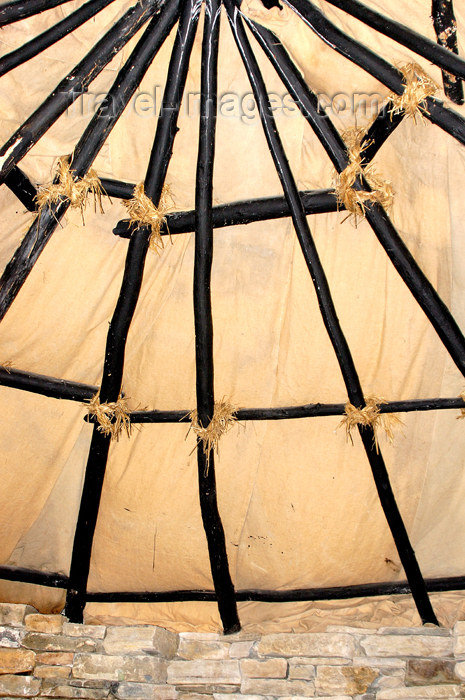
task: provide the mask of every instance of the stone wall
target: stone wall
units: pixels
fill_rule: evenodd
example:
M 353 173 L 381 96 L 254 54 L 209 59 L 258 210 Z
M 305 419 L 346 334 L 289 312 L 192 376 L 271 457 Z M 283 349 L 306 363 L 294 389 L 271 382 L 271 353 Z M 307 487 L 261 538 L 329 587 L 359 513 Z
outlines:
M 297 700 L 310 697 L 329 700 L 419 700 L 423 698 L 465 698 L 465 622 L 458 622 L 453 630 L 428 626 L 421 628 L 383 628 L 376 630 L 332 626 L 326 633 L 253 635 L 242 633 L 226 637 L 213 634 L 189 633 L 176 634 L 155 626 L 98 626 L 70 624 L 62 615 L 40 615 L 30 606 L 0 604 L 0 697 L 15 698 L 29 697 L 136 700 Z

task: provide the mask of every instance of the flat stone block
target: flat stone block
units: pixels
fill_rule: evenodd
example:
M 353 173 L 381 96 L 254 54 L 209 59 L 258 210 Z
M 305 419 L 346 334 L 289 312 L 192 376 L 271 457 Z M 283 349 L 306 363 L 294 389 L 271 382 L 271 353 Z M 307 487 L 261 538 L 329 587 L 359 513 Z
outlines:
M 70 678 L 68 684 L 72 686 L 82 688 L 105 689 L 110 689 L 112 685 L 112 681 L 99 679 L 80 679 Z
M 215 693 L 231 695 L 238 690 L 238 685 L 231 685 L 211 683 L 207 684 L 208 685 L 203 684 L 183 685 L 177 688 L 178 692 L 184 694 L 194 694 L 203 696 L 201 700 L 206 700 L 205 696 L 209 698 Z
M 245 659 L 240 662 L 240 668 L 242 675 L 251 678 L 285 678 L 287 674 L 287 663 L 285 659 L 275 658 L 264 660 L 264 661 L 252 659 Z
M 93 639 L 67 637 L 54 634 L 44 634 L 36 632 L 29 632 L 24 636 L 23 643 L 24 647 L 38 651 L 51 651 L 76 652 L 95 651 L 96 647 L 96 643 Z
M 390 669 L 397 669 L 406 670 L 407 662 L 405 659 L 400 658 L 378 657 L 371 657 L 363 656 L 361 657 L 354 657 L 352 664 L 354 666 L 363 666 L 374 667 L 381 670 Z
M 387 676 L 379 676 L 372 686 L 370 690 L 375 690 L 377 691 L 382 689 L 397 688 L 401 687 L 401 688 L 405 687 L 405 677 Z
M 36 665 L 34 671 L 34 676 L 38 678 L 54 678 L 59 679 L 68 678 L 71 673 L 71 668 L 68 666 L 60 666 L 40 665 Z
M 229 658 L 230 646 L 228 643 L 217 641 L 204 641 L 182 638 L 181 637 L 176 655 L 177 658 L 182 658 L 187 660 L 204 659 L 214 659 L 219 660 Z
M 449 699 L 462 697 L 462 691 L 459 686 L 447 685 L 423 686 L 382 690 L 377 693 L 377 700 L 413 700 L 416 698 L 423 699 L 434 698 Z
M 61 666 L 70 665 L 73 663 L 74 655 L 73 653 L 67 652 L 59 653 L 61 652 L 42 652 L 36 654 L 36 663 L 51 665 L 57 665 Z
M 229 653 L 230 658 L 247 658 L 251 653 L 254 645 L 253 641 L 242 641 L 240 642 L 234 642 L 230 644 Z
M 2 626 L 0 629 L 0 647 L 13 648 L 17 648 L 21 646 L 21 640 L 23 633 L 21 629 L 7 626 Z
M 331 633 L 341 633 L 357 635 L 362 635 L 373 634 L 377 633 L 377 629 L 375 628 L 356 627 L 352 626 L 334 625 L 328 625 L 326 628 L 326 632 Z
M 253 695 L 247 695 L 234 693 L 232 694 L 228 694 L 214 693 L 213 696 L 214 700 L 274 700 L 273 696 Z M 199 698 L 199 700 L 205 700 L 205 696 Z
M 184 639 L 184 640 L 203 641 L 219 641 L 225 637 L 217 633 L 213 633 L 189 632 L 180 632 L 178 635 L 180 641 Z M 228 638 L 235 636 L 236 635 L 230 635 Z
M 276 634 L 264 636 L 258 644 L 257 650 L 260 655 L 267 656 L 306 656 L 325 657 L 327 656 L 352 658 L 355 652 L 355 643 L 352 636 L 345 634 L 311 633 L 306 633 L 302 634 Z
M 455 664 L 455 672 L 458 678 L 462 680 L 465 680 L 465 662 L 460 662 Z
M 150 656 L 133 656 L 129 657 L 117 656 L 108 656 L 100 654 L 76 654 L 73 670 L 73 674 L 75 678 L 112 680 L 117 681 L 124 681 L 156 683 L 164 683 L 166 679 L 166 661 Z
M 74 637 L 85 637 L 95 639 L 104 639 L 106 632 L 106 626 L 100 625 L 88 625 L 66 622 L 64 622 L 62 632 L 64 635 Z
M 48 687 L 43 685 L 41 691 L 41 696 L 57 698 L 71 698 L 93 700 L 102 700 L 107 697 L 109 693 L 109 689 L 104 690 L 102 689 L 92 689 L 75 687 L 64 684 L 51 685 Z
M 326 666 L 329 665 L 334 665 L 338 666 L 345 665 L 353 665 L 353 659 L 346 658 L 340 657 L 304 657 L 291 657 L 288 659 L 289 663 L 297 664 L 310 665 L 316 666 L 322 664 Z
M 30 613 L 37 613 L 37 610 L 30 605 L 18 604 L 0 603 L 0 625 L 7 625 L 17 627 L 21 627 L 23 624 L 25 616 Z
M 61 615 L 45 615 L 37 613 L 33 613 L 25 616 L 24 624 L 27 630 L 38 632 L 57 634 L 61 633 L 65 618 Z
M 460 636 L 455 635 L 454 640 L 454 652 L 455 656 L 461 656 L 465 655 L 465 636 L 460 635 Z
M 346 694 L 351 696 L 364 694 L 377 678 L 378 674 L 374 669 L 368 667 L 340 666 L 318 666 L 315 681 L 315 689 L 319 695 Z
M 33 697 L 38 695 L 39 693 L 41 682 L 31 676 L 6 675 L 4 676 L 0 676 L 0 697 L 4 697 L 11 698 L 15 696 L 20 697 Z
M 221 661 L 211 660 L 202 660 L 186 661 L 176 660 L 170 662 L 168 666 L 167 678 L 169 683 L 173 685 L 189 685 L 201 683 L 206 685 L 215 683 L 226 684 L 240 684 L 241 678 L 239 667 L 239 662 L 235 660 L 225 660 Z
M 404 656 L 433 657 L 446 657 L 452 655 L 452 638 L 434 635 L 430 636 L 420 635 L 383 635 L 377 634 L 364 637 L 360 640 L 360 644 L 367 656 L 387 656 L 391 657 Z
M 352 700 L 351 696 L 345 695 L 342 696 L 340 695 L 336 696 L 318 696 L 318 700 Z M 305 700 L 305 698 L 301 696 L 300 697 L 292 696 L 282 696 L 278 699 L 281 700 Z
M 318 700 L 352 700 L 351 696 L 345 695 L 343 696 L 339 695 L 337 696 L 318 696 Z M 300 697 L 292 696 L 282 696 L 278 699 L 281 700 L 305 700 L 305 698 L 301 696 Z
M 103 644 L 106 653 L 111 654 L 127 654 L 145 652 L 159 655 L 165 658 L 172 658 L 176 652 L 178 641 L 176 634 L 162 628 L 149 625 L 127 627 L 123 626 L 108 627 Z
M 289 665 L 289 671 L 288 675 L 289 679 L 313 680 L 316 673 L 316 669 L 315 665 L 308 664 L 293 660 L 290 660 Z
M 241 685 L 241 694 L 252 694 L 276 696 L 282 697 L 288 695 L 307 697 L 313 697 L 315 693 L 314 683 L 301 680 L 271 679 L 244 679 Z
M 453 660 L 419 659 L 410 659 L 407 664 L 406 682 L 410 684 L 417 684 L 421 685 L 439 683 L 456 682 L 458 679 L 455 673 L 455 664 Z
M 112 694 L 119 700 L 176 700 L 178 696 L 176 689 L 165 685 L 156 685 L 144 683 L 132 683 L 122 682 L 113 687 Z
M 0 674 L 13 674 L 24 673 L 33 670 L 35 664 L 36 654 L 32 651 L 21 649 L 0 649 Z
M 415 635 L 438 636 L 451 636 L 451 629 L 440 627 L 433 624 L 426 623 L 426 624 L 420 627 L 407 628 L 405 627 L 381 627 L 375 631 L 377 634 L 400 635 L 406 635 L 410 636 Z

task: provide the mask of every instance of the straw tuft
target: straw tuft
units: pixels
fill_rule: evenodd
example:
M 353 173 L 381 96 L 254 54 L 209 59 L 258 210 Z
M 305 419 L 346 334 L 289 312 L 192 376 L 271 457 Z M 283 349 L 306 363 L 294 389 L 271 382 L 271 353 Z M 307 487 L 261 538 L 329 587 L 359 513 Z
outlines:
M 404 92 L 400 95 L 391 94 L 388 98 L 392 106 L 389 111 L 391 116 L 403 113 L 407 117 L 413 118 L 416 124 L 418 116 L 424 122 L 423 112 L 428 113 L 426 106 L 426 99 L 434 95 L 438 89 L 437 85 L 419 65 L 413 62 L 398 67 L 404 78 Z
M 371 396 L 366 398 L 366 405 L 362 408 L 357 408 L 348 401 L 345 406 L 345 415 L 338 427 L 345 426 L 347 439 L 350 439 L 353 445 L 352 430 L 358 426 L 373 427 L 374 441 L 377 453 L 379 450 L 377 435 L 377 430 L 382 429 L 391 445 L 394 439 L 394 435 L 393 428 L 398 425 L 403 425 L 402 421 L 394 414 L 380 412 L 380 404 L 385 404 L 389 402 L 380 397 Z
M 354 218 L 356 226 L 359 217 L 364 218 L 367 204 L 377 203 L 386 208 L 390 207 L 393 201 L 393 190 L 390 182 L 382 180 L 372 164 L 363 165 L 363 151 L 368 147 L 369 143 L 361 144 L 366 133 L 363 128 L 350 128 L 342 134 L 344 140 L 349 161 L 347 166 L 335 179 L 335 189 L 338 205 L 342 205 Z M 354 189 L 354 186 L 359 178 L 364 178 L 370 187 L 372 191 Z
M 97 203 L 101 213 L 104 213 L 102 202 L 102 197 L 106 194 L 95 171 L 91 169 L 87 173 L 83 178 L 76 180 L 70 166 L 68 157 L 64 156 L 59 159 L 57 172 L 58 182 L 54 182 L 48 185 L 40 186 L 37 194 L 35 198 L 38 205 L 39 218 L 44 209 L 65 199 L 69 201 L 71 207 L 80 209 L 83 222 L 84 224 L 84 213 L 89 195 L 93 196 L 94 202 L 94 210 L 97 211 Z
M 164 245 L 161 233 L 162 226 L 167 224 L 166 214 L 173 205 L 173 200 L 168 186 L 166 184 L 163 188 L 158 207 L 156 207 L 151 199 L 145 194 L 144 187 L 144 183 L 140 183 L 135 186 L 132 199 L 123 202 L 127 209 L 130 217 L 130 221 L 138 227 L 147 226 L 151 229 L 150 241 L 149 246 L 151 250 L 159 254 L 160 249 L 164 249 Z
M 190 429 L 192 428 L 197 437 L 197 444 L 202 443 L 204 453 L 206 457 L 206 464 L 204 477 L 208 475 L 210 460 L 210 455 L 212 451 L 219 453 L 219 441 L 222 435 L 226 433 L 237 421 L 236 413 L 237 409 L 231 404 L 223 399 L 221 402 L 215 402 L 213 416 L 208 426 L 204 428 L 199 421 L 197 409 L 188 414 L 191 421 Z
M 130 412 L 127 404 L 127 400 L 120 395 L 116 402 L 100 403 L 99 394 L 98 392 L 88 403 L 84 404 L 88 410 L 88 414 L 99 423 L 97 429 L 106 436 L 111 436 L 111 439 L 118 441 L 121 433 L 124 429 L 128 437 L 130 437 L 131 431 L 131 423 L 129 417 Z

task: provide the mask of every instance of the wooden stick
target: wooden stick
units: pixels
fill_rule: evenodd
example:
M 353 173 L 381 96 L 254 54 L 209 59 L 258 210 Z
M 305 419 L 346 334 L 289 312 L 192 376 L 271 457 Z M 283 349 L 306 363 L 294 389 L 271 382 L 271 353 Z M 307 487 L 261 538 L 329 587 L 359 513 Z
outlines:
M 91 120 L 75 148 L 73 158 L 70 166 L 76 177 L 83 177 L 93 162 L 108 136 L 134 93 L 148 66 L 173 26 L 177 16 L 176 11 L 177 3 L 169 3 L 165 9 L 151 21 L 141 40 L 118 74 L 111 88 Z M 6 268 L 0 280 L 0 320 L 4 317 L 26 279 L 33 266 L 68 208 L 69 202 L 65 200 L 43 210 L 40 216 L 35 219 Z
M 32 16 L 66 3 L 71 0 L 11 0 L 8 2 L 4 2 L 0 8 L 0 27 L 7 25 Z
M 74 541 L 70 573 L 70 585 L 67 596 L 66 613 L 71 621 L 80 622 L 83 616 L 93 540 L 97 519 L 110 442 L 110 437 L 105 435 L 94 425 Z M 132 236 L 129 243 L 121 289 L 108 332 L 100 396 L 100 402 L 112 402 L 117 400 L 121 390 L 126 340 L 141 288 L 144 266 L 149 244 L 149 230 L 142 226 Z M 163 106 L 158 122 L 153 151 L 160 150 L 171 154 L 176 130 L 176 124 L 188 69 L 188 64 L 198 21 L 199 7 L 187 0 L 184 4 L 171 57 L 163 100 Z M 165 169 L 153 172 L 149 166 L 146 178 L 146 191 L 152 194 L 158 191 L 158 198 L 153 203 L 158 204 L 169 161 L 167 156 Z M 165 17 L 177 15 L 179 4 L 172 1 L 165 9 Z M 152 29 L 155 33 L 159 27 L 157 23 Z M 166 121 L 171 126 L 166 131 Z
M 407 581 L 399 582 L 384 582 L 344 586 L 278 590 L 266 590 L 248 589 L 236 591 L 236 599 L 240 602 L 246 601 L 267 602 L 290 602 L 328 600 L 339 600 L 390 595 L 411 594 L 411 588 Z M 193 601 L 216 601 L 215 591 L 199 590 L 178 590 L 162 592 L 88 592 L 88 602 L 154 603 Z M 465 576 L 433 578 L 424 579 L 428 592 L 437 592 L 465 590 Z
M 114 57 L 128 42 L 157 9 L 158 0 L 140 0 L 124 14 L 80 62 L 58 85 L 54 90 L 38 108 L 15 132 L 0 149 L 0 181 L 4 180 L 9 171 L 17 164 L 66 110 L 86 91 L 88 86 Z
M 314 403 L 302 405 L 262 408 L 239 408 L 235 414 L 239 422 L 254 420 L 283 420 L 327 416 L 345 415 L 345 403 Z M 450 398 L 435 398 L 398 401 L 390 401 L 385 404 L 380 404 L 379 409 L 381 413 L 391 413 L 420 411 L 460 409 L 465 408 L 465 402 L 459 396 Z M 130 414 L 130 421 L 135 424 L 142 423 L 168 423 L 189 422 L 189 409 L 182 410 L 167 410 L 135 411 Z
M 398 22 L 370 8 L 358 0 L 325 0 L 330 4 L 335 6 L 405 47 L 452 74 L 465 79 L 465 61 L 457 56 L 458 50 L 453 54 L 449 49 L 454 49 L 442 42 L 440 46 L 421 34 Z M 442 3 L 452 6 L 452 0 L 433 0 L 433 17 L 442 15 L 445 21 L 444 28 L 451 25 L 451 20 L 453 16 L 453 11 L 451 6 L 452 15 L 441 11 L 437 4 Z M 443 30 L 437 28 L 437 33 Z
M 245 601 L 268 602 L 288 602 L 349 599 L 360 597 L 375 597 L 385 595 L 395 595 L 410 594 L 411 590 L 407 581 L 385 582 L 345 586 L 310 588 L 305 589 L 267 590 L 248 589 L 236 591 L 236 599 L 241 602 Z M 122 592 L 115 591 L 87 593 L 87 601 L 95 603 L 158 603 L 196 601 L 217 602 L 215 591 L 201 590 L 175 590 L 160 592 L 149 591 L 139 592 Z M 56 588 L 67 588 L 69 579 L 65 575 L 17 567 L 2 565 L 0 569 L 0 579 Z M 465 590 L 465 576 L 426 578 L 425 583 L 429 592 L 440 592 Z
M 367 220 L 400 275 L 427 316 L 461 373 L 465 376 L 465 338 L 450 312 L 416 262 L 405 245 L 384 211 L 379 205 L 367 206 Z M 248 24 L 306 119 L 312 127 L 338 172 L 342 172 L 349 162 L 343 141 L 329 118 L 321 119 L 317 112 L 317 97 L 309 88 L 277 37 L 272 32 L 248 20 Z M 367 183 L 356 182 L 354 188 L 370 189 Z
M 403 77 L 400 71 L 369 49 L 345 34 L 329 21 L 322 12 L 315 7 L 309 0 L 284 0 L 313 31 L 326 43 L 342 55 L 363 69 L 382 83 L 389 87 L 391 91 L 399 95 L 404 92 Z M 425 118 L 437 125 L 456 139 L 465 146 L 465 119 L 455 111 L 445 108 L 440 100 L 428 96 L 425 101 L 425 109 L 421 110 Z
M 289 208 L 284 197 L 271 197 L 246 200 L 212 207 L 212 222 L 214 228 L 221 228 L 229 226 L 247 224 L 260 221 L 282 218 L 290 216 Z M 331 190 L 301 191 L 302 200 L 307 214 L 325 213 L 337 211 L 338 209 L 335 193 Z M 194 231 L 195 210 L 176 212 L 166 215 L 167 225 L 162 228 L 161 235 L 176 235 Z M 124 238 L 131 238 L 133 227 L 128 220 L 121 220 L 113 230 L 114 234 Z
M 96 393 L 98 389 L 94 386 L 48 376 L 8 367 L 0 366 L 0 386 L 4 386 L 34 393 L 54 398 L 81 402 L 90 400 Z
M 198 423 L 206 429 L 213 418 L 214 400 L 213 325 L 211 303 L 211 270 L 213 254 L 213 228 L 212 203 L 213 173 L 217 111 L 217 89 L 218 49 L 221 8 L 221 0 L 205 0 L 204 33 L 202 46 L 201 69 L 200 123 L 195 198 L 195 239 L 193 295 L 196 355 L 196 390 Z M 240 631 L 234 588 L 230 574 L 223 526 L 218 509 L 213 448 L 205 455 L 203 442 L 198 440 L 197 447 L 199 492 L 202 519 L 207 540 L 213 582 L 225 634 Z
M 99 12 L 115 0 L 91 0 L 82 6 L 58 23 L 15 50 L 11 51 L 0 58 L 0 77 L 39 54 L 49 47 L 80 26 Z
M 2 565 L 0 568 L 0 579 L 4 580 L 17 581 L 31 584 L 57 588 L 66 588 L 68 583 L 68 577 L 57 573 L 50 573 L 19 567 L 15 567 L 6 565 Z
M 245 33 L 238 9 L 230 0 L 224 0 L 229 19 L 238 48 L 241 54 L 258 107 L 264 131 L 273 160 L 291 210 L 295 230 L 315 288 L 322 317 L 337 358 L 344 379 L 350 402 L 358 408 L 365 407 L 364 396 L 348 345 L 338 320 L 325 274 L 318 255 L 298 193 L 275 123 L 265 86 L 257 63 Z M 381 452 L 376 450 L 374 442 L 374 432 L 372 426 L 359 426 L 359 432 L 368 458 L 379 497 L 400 558 L 410 584 L 417 609 L 422 620 L 438 624 L 425 587 L 424 581 L 391 487 L 389 478 Z
M 37 194 L 37 190 L 25 173 L 18 167 L 13 167 L 6 177 L 4 183 L 15 195 L 21 202 L 25 206 L 28 211 L 35 212 L 37 207 L 36 206 L 35 198 Z
M 438 43 L 447 52 L 456 59 L 456 55 L 458 55 L 457 27 L 452 0 L 432 0 L 432 17 Z M 462 82 L 459 78 L 465 79 L 465 75 L 464 71 L 457 73 L 448 66 L 441 64 L 444 90 L 447 97 L 457 104 L 461 105 L 464 101 L 464 95 Z

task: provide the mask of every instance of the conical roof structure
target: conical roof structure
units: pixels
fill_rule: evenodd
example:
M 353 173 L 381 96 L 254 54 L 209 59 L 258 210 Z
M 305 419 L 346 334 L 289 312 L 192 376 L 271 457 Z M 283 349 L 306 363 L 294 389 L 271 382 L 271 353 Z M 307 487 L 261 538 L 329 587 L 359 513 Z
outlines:
M 378 0 L 204 0 L 14 0 L 0 4 L 1 196 L 2 208 L 0 306 L 1 497 L 0 600 L 31 603 L 43 612 L 63 610 L 71 621 L 145 621 L 176 629 L 308 629 L 342 619 L 387 624 L 451 622 L 463 613 L 465 577 L 463 482 L 465 418 L 464 171 L 465 119 L 462 84 L 465 62 L 460 56 L 465 14 L 451 3 L 398 2 L 388 6 Z

